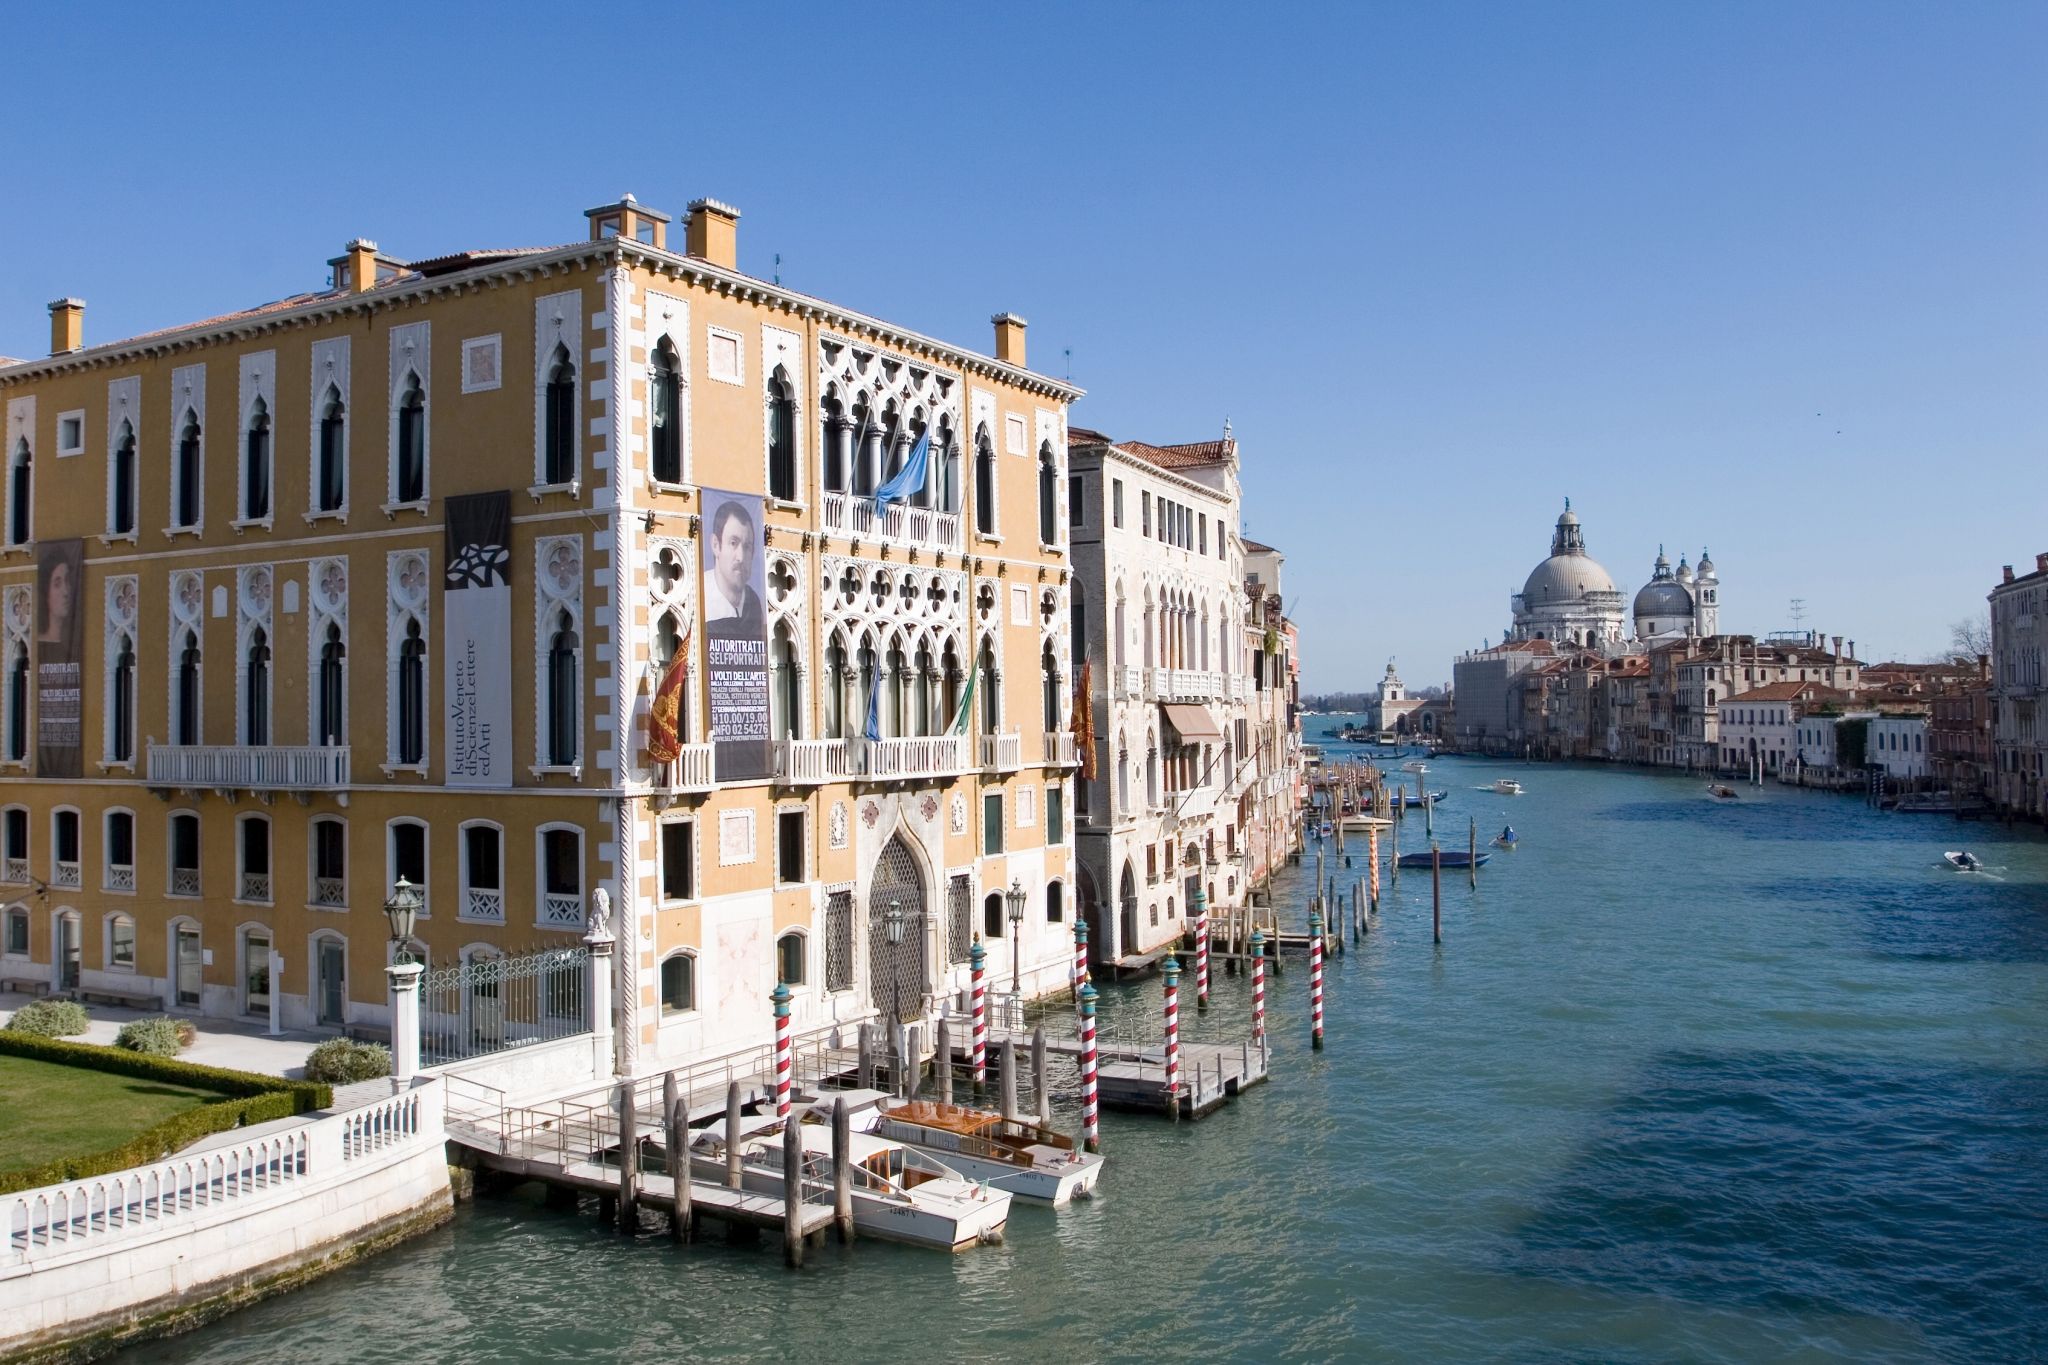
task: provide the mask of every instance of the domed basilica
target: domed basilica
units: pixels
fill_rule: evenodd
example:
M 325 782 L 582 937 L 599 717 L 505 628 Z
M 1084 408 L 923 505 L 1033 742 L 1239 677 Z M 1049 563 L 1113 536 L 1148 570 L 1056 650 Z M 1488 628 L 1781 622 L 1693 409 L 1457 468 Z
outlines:
M 1508 640 L 1549 640 L 1561 645 L 1617 654 L 1629 644 L 1716 634 L 1718 629 L 1718 578 L 1711 558 L 1703 552 L 1696 574 L 1683 558 L 1675 572 L 1660 547 L 1651 580 L 1634 596 L 1632 635 L 1625 596 L 1604 568 L 1587 554 L 1582 528 L 1568 501 L 1554 528 L 1550 555 L 1532 570 L 1521 592 L 1511 599 L 1512 620 Z

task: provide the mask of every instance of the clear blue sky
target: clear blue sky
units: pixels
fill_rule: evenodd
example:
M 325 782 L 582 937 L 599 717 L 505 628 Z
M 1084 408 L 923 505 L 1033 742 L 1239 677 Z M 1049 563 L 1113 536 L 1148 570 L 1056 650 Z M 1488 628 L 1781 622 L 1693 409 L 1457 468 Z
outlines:
M 1311 689 L 1364 685 L 1393 653 L 1412 686 L 1447 678 L 1453 651 L 1495 637 L 1565 495 L 1584 517 L 1591 552 L 1632 590 L 1658 548 L 1715 553 L 1730 630 L 1782 629 L 1797 595 L 1811 624 L 1857 638 L 1866 656 L 1929 653 L 2011 563 L 2048 549 L 2043 500 L 2048 287 L 2048 5 L 1602 4 L 1547 5 L 466 7 L 36 6 L 9 15 L 13 59 L 0 89 L 7 209 L 0 220 L 0 354 L 42 354 L 50 298 L 86 296 L 88 340 L 128 335 L 321 285 L 325 260 L 358 233 L 402 256 L 577 238 L 583 209 L 626 190 L 670 211 L 707 194 L 741 207 L 741 267 L 847 304 L 982 349 L 997 309 L 1028 315 L 1033 364 L 1089 388 L 1076 422 L 1153 442 L 1209 438 L 1231 418 L 1246 456 L 1249 534 L 1284 547 Z

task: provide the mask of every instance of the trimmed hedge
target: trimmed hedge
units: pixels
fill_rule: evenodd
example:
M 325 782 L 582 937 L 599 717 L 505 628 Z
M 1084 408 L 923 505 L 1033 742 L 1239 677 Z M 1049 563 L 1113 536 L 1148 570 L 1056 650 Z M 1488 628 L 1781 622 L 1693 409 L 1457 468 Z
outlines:
M 392 1058 L 389 1049 L 380 1044 L 337 1038 L 319 1044 L 308 1053 L 304 1069 L 308 1080 L 338 1084 L 354 1083 L 386 1077 L 392 1074 Z
M 82 1034 L 87 1031 L 90 1021 L 85 1007 L 75 1000 L 41 999 L 33 1001 L 17 1010 L 5 1027 L 5 1031 L 31 1036 L 51 1038 Z
M 167 1016 L 156 1016 L 127 1022 L 118 1032 L 114 1046 L 130 1051 L 160 1057 L 174 1057 L 186 1046 L 192 1026 L 186 1021 L 173 1019 Z
M 213 1133 L 267 1122 L 326 1107 L 333 1102 L 329 1086 L 213 1067 L 112 1048 L 47 1039 L 0 1030 L 0 1053 L 31 1059 L 213 1090 L 232 1098 L 175 1114 L 108 1150 L 54 1161 L 39 1167 L 0 1175 L 0 1194 L 113 1172 L 157 1161 Z

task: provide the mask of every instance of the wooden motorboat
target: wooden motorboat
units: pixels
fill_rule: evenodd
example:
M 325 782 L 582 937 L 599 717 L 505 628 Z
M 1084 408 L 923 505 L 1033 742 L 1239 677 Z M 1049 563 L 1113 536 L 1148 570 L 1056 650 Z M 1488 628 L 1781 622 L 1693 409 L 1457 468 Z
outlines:
M 935 1157 L 875 1134 L 857 1131 L 850 1134 L 854 1225 L 861 1234 L 898 1242 L 955 1251 L 1002 1238 L 1012 1194 L 969 1179 Z M 779 1197 L 783 1194 L 783 1121 L 772 1119 L 747 1124 L 739 1133 L 743 1188 Z M 832 1183 L 832 1135 L 828 1124 L 809 1122 L 800 1124 L 805 1198 L 829 1197 Z M 693 1175 L 699 1179 L 723 1182 L 727 1172 L 724 1125 L 716 1124 L 699 1132 L 691 1146 Z
M 884 1102 L 872 1133 L 930 1155 L 963 1175 L 1028 1201 L 1057 1206 L 1092 1195 L 1102 1170 L 1103 1156 L 1078 1150 L 1071 1137 L 1022 1119 L 1005 1121 L 999 1114 L 957 1105 L 916 1100 Z
M 1724 784 L 1709 784 L 1708 789 L 1711 795 L 1718 799 L 1730 800 L 1737 799 L 1738 795 L 1737 791 L 1733 788 Z

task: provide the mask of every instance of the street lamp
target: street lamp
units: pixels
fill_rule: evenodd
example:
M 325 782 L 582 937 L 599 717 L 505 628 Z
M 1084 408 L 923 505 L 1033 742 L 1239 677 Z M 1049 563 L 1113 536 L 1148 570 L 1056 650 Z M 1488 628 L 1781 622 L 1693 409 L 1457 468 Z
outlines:
M 390 929 L 394 965 L 413 962 L 408 946 L 414 932 L 417 917 L 424 901 L 420 888 L 401 875 L 393 887 L 391 895 L 382 907 Z
M 900 1024 L 902 1019 L 901 998 L 901 968 L 899 951 L 905 937 L 906 918 L 897 899 L 891 899 L 884 917 L 885 933 L 891 950 L 889 968 L 890 1010 L 892 1022 Z
M 1011 933 L 1013 968 L 1013 996 L 1021 1000 L 1021 926 L 1025 913 L 1026 894 L 1019 879 L 1014 878 L 1005 896 Z

